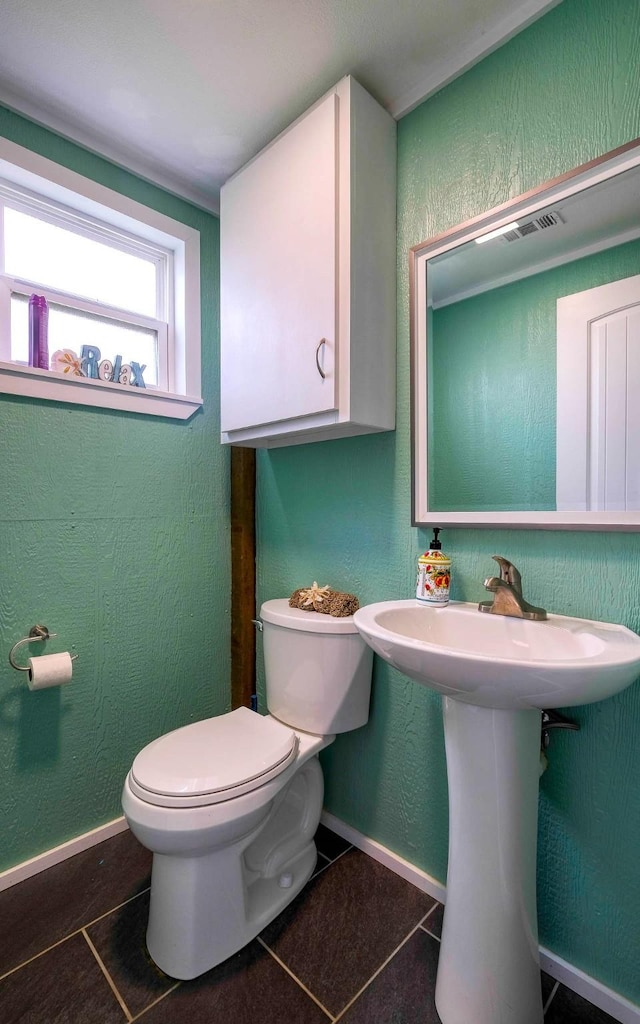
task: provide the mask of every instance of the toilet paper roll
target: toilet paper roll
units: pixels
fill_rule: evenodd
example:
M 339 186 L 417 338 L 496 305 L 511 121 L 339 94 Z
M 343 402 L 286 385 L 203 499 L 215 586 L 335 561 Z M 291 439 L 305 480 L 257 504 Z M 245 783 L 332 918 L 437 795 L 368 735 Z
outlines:
M 72 660 L 69 652 L 56 653 L 58 654 L 44 655 L 28 659 L 29 672 L 28 685 L 30 690 L 37 690 L 69 683 L 72 677 Z

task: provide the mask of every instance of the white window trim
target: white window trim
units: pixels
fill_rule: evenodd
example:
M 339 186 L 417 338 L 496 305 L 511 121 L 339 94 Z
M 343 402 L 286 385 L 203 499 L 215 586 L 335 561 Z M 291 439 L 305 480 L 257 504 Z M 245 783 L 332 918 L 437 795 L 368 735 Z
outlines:
M 203 404 L 201 388 L 200 287 L 200 233 L 195 230 L 4 138 L 0 138 L 0 177 L 80 212 L 138 236 L 172 251 L 174 264 L 174 293 L 167 296 L 169 309 L 174 313 L 175 334 L 173 339 L 174 359 L 169 367 L 169 391 L 136 388 L 97 380 L 90 380 L 0 361 L 0 393 L 182 419 L 187 419 Z M 0 330 L 7 330 L 7 325 L 0 323 Z

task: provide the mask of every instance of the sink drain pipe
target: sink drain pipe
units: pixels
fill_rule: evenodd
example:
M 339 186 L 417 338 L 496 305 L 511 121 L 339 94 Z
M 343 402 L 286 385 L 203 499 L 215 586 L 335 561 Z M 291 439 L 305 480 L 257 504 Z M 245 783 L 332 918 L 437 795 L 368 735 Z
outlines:
M 540 771 L 541 776 L 548 766 L 548 761 L 546 753 L 550 743 L 550 730 L 555 729 L 564 729 L 568 730 L 579 731 L 580 727 L 578 723 L 567 718 L 555 710 L 551 709 L 542 711 L 541 728 Z

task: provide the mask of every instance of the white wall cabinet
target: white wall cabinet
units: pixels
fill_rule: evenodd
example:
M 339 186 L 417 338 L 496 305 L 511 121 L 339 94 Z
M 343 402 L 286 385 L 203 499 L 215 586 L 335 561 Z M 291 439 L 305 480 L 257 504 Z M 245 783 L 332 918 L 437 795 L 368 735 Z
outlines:
M 221 196 L 221 442 L 254 447 L 272 447 L 392 429 L 395 422 L 395 195 L 396 137 L 395 122 L 358 83 L 348 76 L 224 185 Z

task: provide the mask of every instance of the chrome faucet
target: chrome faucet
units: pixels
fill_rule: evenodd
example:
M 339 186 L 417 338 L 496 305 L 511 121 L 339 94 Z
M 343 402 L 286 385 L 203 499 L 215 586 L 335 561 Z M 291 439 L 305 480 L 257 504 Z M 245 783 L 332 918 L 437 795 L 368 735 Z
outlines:
M 500 576 L 487 577 L 484 582 L 484 587 L 494 593 L 493 601 L 481 602 L 478 607 L 479 611 L 534 620 L 545 620 L 547 616 L 546 610 L 531 605 L 523 598 L 522 589 L 521 575 L 517 568 L 505 558 L 494 554 L 493 559 L 500 565 Z

